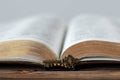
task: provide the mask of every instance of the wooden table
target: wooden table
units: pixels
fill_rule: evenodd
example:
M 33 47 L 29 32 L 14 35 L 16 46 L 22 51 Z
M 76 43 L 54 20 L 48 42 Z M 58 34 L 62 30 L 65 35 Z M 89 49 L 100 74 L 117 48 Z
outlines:
M 120 71 L 118 70 L 113 70 L 115 71 L 111 70 L 106 70 L 108 71 L 104 70 L 100 70 L 94 71 L 96 70 L 92 71 L 5 71 L 1 70 L 0 73 L 0 78 L 80 78 L 82 80 L 88 80 L 92 79 L 91 80 L 105 79 L 109 80 L 107 79 L 116 79 L 120 80 Z

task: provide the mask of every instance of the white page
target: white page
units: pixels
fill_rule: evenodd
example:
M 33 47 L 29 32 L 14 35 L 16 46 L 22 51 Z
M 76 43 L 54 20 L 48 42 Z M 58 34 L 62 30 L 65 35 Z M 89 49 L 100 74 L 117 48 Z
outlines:
M 65 27 L 63 22 L 61 21 L 62 20 L 53 16 L 33 16 L 31 17 L 27 17 L 29 18 L 22 19 L 11 24 L 12 25 L 7 25 L 7 27 L 8 28 L 4 29 L 6 27 L 0 26 L 0 30 L 2 31 L 3 29 L 3 32 L 0 32 L 0 36 L 3 36 L 0 39 L 1 42 L 5 41 L 14 40 L 31 40 L 39 42 L 44 44 L 55 53 L 55 54 L 58 58 L 61 48 L 61 46 L 63 39 Z
M 95 60 L 100 61 L 120 61 L 120 59 L 115 58 L 103 57 L 92 57 L 94 58 L 90 57 L 92 58 L 88 57 L 90 58 L 85 57 L 84 59 L 81 59 L 81 61 L 97 61 Z
M 120 42 L 120 24 L 116 21 L 106 17 L 94 15 L 82 15 L 80 16 L 79 16 L 72 20 L 70 24 L 69 25 L 68 31 L 65 42 L 63 50 L 63 52 L 69 47 L 76 44 L 80 42 L 91 40 L 100 40 L 105 41 L 116 42 Z

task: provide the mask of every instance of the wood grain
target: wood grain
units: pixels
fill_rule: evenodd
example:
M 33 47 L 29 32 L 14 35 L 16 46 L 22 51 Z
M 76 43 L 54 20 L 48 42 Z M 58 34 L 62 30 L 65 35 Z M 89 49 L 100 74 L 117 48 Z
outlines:
M 97 70 L 99 71 L 0 71 L 0 78 L 73 78 L 88 79 L 120 79 L 120 71 L 118 70 L 119 71 L 115 70 L 116 71 L 111 70 L 105 71 L 107 70 L 99 70 L 101 71 Z

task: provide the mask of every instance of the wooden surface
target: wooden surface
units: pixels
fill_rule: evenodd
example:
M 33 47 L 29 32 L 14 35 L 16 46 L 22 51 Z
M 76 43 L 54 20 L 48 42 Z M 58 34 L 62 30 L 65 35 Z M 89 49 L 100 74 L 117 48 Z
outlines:
M 97 71 L 11 71 L 13 72 L 9 71 L 1 71 L 0 74 L 0 78 L 73 78 L 88 79 L 120 79 L 120 71 L 118 70 L 113 71 L 111 70 L 104 71 L 104 70 L 99 71 L 99 70 Z

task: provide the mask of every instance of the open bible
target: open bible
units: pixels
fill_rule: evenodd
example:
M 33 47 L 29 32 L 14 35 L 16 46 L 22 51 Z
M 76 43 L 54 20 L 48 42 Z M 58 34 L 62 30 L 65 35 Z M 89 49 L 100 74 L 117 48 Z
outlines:
M 52 70 L 76 70 L 89 67 L 96 66 L 98 67 L 103 66 L 117 65 L 116 66 L 120 65 L 120 25 L 119 21 L 116 20 L 111 18 L 101 16 L 93 15 L 81 15 L 74 18 L 67 26 L 60 18 L 53 16 L 36 16 L 30 17 L 6 24 L 1 24 L 0 27 L 0 37 L 1 35 L 0 42 L 0 65 L 5 65 L 22 66 L 24 65 L 33 66 L 33 68 L 38 67 L 39 69 Z

